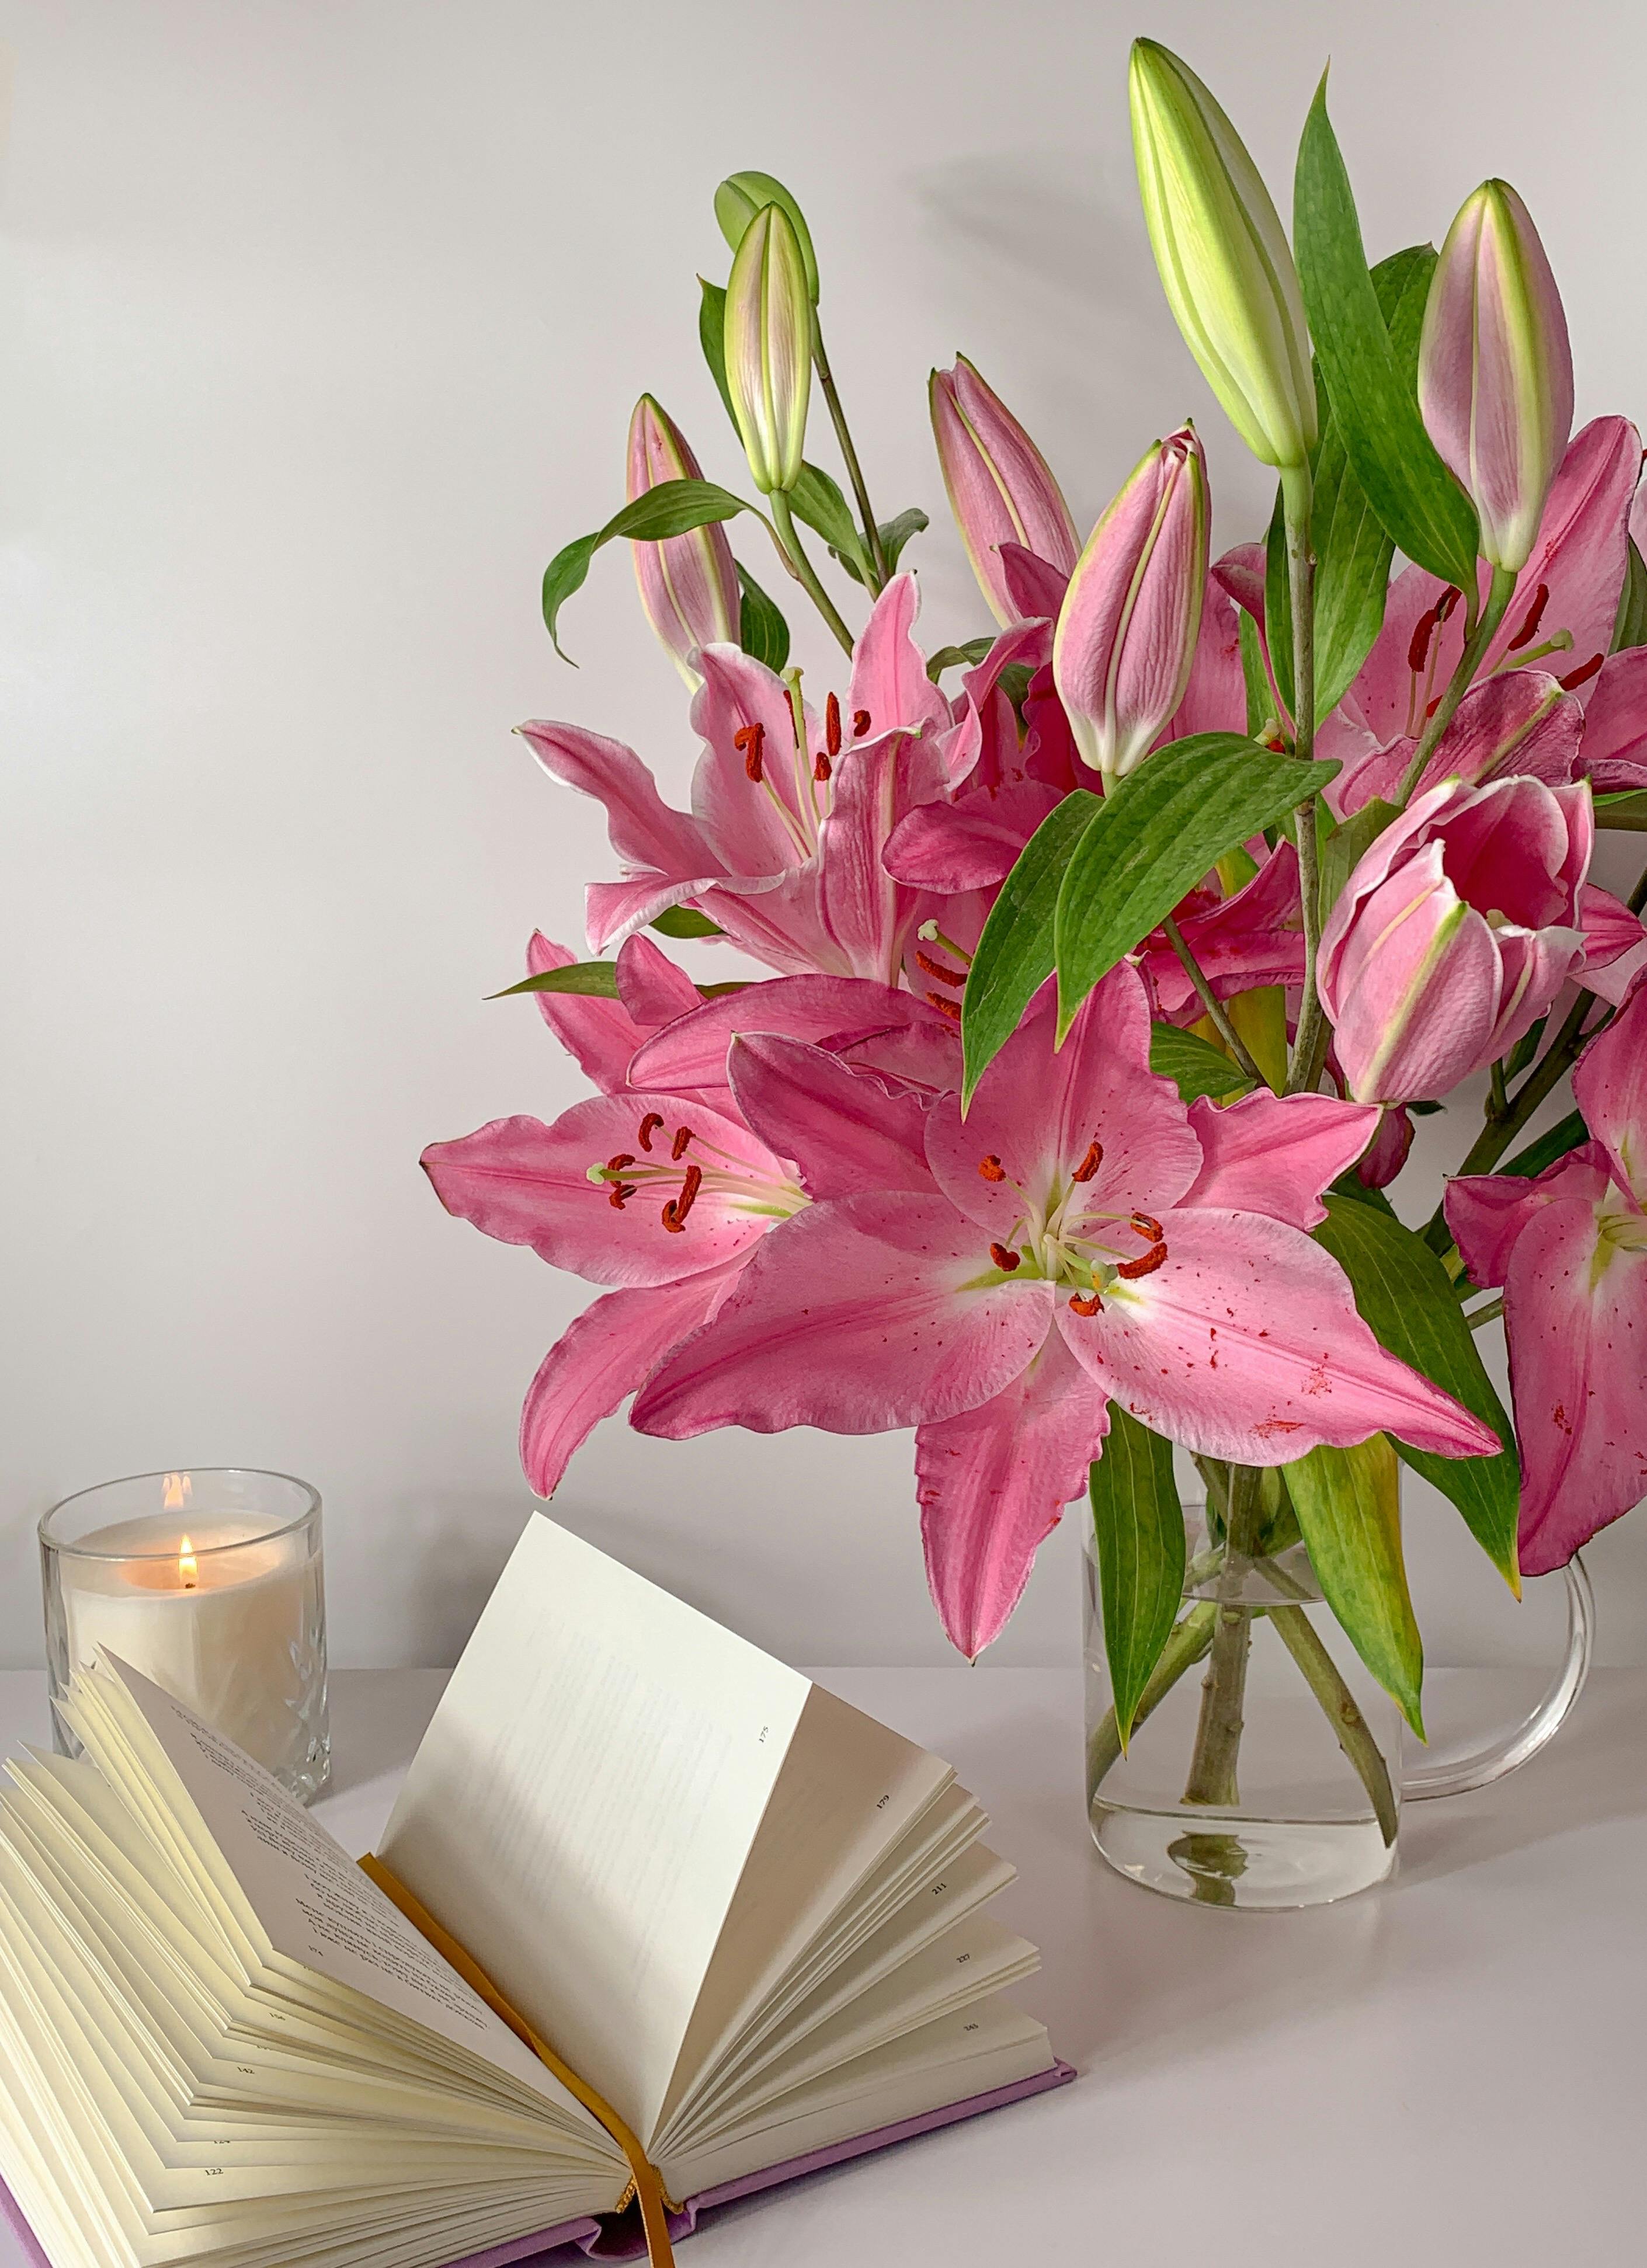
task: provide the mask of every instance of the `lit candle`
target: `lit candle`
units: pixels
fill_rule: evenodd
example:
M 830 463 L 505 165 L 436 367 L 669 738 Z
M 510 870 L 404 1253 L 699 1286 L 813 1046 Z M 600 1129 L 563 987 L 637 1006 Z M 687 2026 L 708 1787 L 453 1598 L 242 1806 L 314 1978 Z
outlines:
M 54 1674 L 62 1684 L 102 1647 L 163 1687 L 299 1792 L 311 1794 L 317 1735 L 324 1749 L 325 1673 L 318 1499 L 296 1482 L 283 1486 L 303 1492 L 296 1520 L 240 1502 L 249 1492 L 245 1484 L 279 1476 L 177 1473 L 147 1477 L 159 1509 L 76 1530 L 71 1543 L 48 1531 L 61 1514 L 141 1484 L 119 1483 L 61 1506 L 41 1528 L 48 1553 L 48 1625 L 52 1630 L 54 1576 L 60 1643 L 54 1646 Z

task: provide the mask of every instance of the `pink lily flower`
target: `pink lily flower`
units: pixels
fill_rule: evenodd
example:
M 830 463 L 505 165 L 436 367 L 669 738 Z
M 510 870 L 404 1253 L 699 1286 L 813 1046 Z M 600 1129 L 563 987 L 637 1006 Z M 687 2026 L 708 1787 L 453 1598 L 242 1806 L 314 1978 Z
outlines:
M 1585 711 L 1578 696 L 1563 690 L 1558 681 L 1539 668 L 1520 668 L 1486 680 L 1473 687 L 1437 742 L 1414 792 L 1421 794 L 1451 778 L 1473 786 L 1513 774 L 1535 777 L 1554 787 L 1572 781 L 1587 728 Z M 1326 799 L 1340 818 L 1353 814 L 1375 797 L 1396 802 L 1418 743 L 1405 734 L 1353 758 L 1326 792 Z
M 955 1095 L 931 1107 L 923 1145 L 933 1187 L 873 1185 L 818 1201 L 764 1239 L 734 1295 L 653 1373 L 631 1419 L 642 1431 L 683 1439 L 731 1423 L 764 1432 L 802 1424 L 851 1434 L 913 1425 L 929 1575 L 945 1628 L 970 1657 L 998 1634 L 1020 1594 L 1035 1550 L 1102 1448 L 1112 1396 L 1163 1434 L 1204 1453 L 1262 1465 L 1285 1463 L 1320 1442 L 1355 1443 L 1384 1428 L 1446 1454 L 1486 1454 L 1496 1439 L 1455 1402 L 1380 1349 L 1355 1312 L 1347 1278 L 1305 1231 L 1322 1218 L 1318 1191 L 1353 1162 L 1374 1130 L 1377 1114 L 1322 1096 L 1254 1095 L 1228 1110 L 1191 1106 L 1148 1070 L 1149 1010 L 1141 978 L 1123 964 L 1096 988 L 1058 1053 L 1050 998 L 1034 1009 L 986 1074 L 964 1122 Z M 738 1085 L 751 1124 L 793 1145 L 803 1179 L 817 1152 L 787 1102 L 768 1123 L 759 1094 Z
M 1176 910 L 1181 933 L 1215 995 L 1222 1000 L 1265 984 L 1296 985 L 1303 980 L 1304 955 L 1296 848 L 1284 839 L 1274 851 L 1266 851 L 1256 875 L 1227 898 L 1204 889 L 1185 899 Z M 1193 1022 L 1202 1012 L 1200 1001 L 1163 929 L 1156 931 L 1141 944 L 1137 954 L 1159 1017 L 1180 1024 Z
M 1522 1469 L 1520 1563 L 1525 1574 L 1540 1574 L 1561 1566 L 1597 1532 L 1647 1495 L 1647 991 L 1637 991 L 1625 1011 L 1588 1047 L 1573 1076 L 1574 1094 L 1593 1138 L 1532 1181 L 1507 1174 L 1456 1179 L 1446 1192 L 1446 1218 L 1473 1282 L 1502 1288 Z
M 630 871 L 623 882 L 591 885 L 587 901 L 590 943 L 599 952 L 632 934 L 671 905 L 698 905 L 746 951 L 777 969 L 895 979 L 922 908 L 918 895 L 897 886 L 880 864 L 884 841 L 907 810 L 945 793 L 950 784 L 946 744 L 963 729 L 930 680 L 911 633 L 919 602 L 913 578 L 905 573 L 887 585 L 859 641 L 845 707 L 831 695 L 823 718 L 803 710 L 803 746 L 798 746 L 787 687 L 773 672 L 729 644 L 701 647 L 694 663 L 703 680 L 691 714 L 704 748 L 694 776 L 691 815 L 668 809 L 640 759 L 621 744 L 570 725 L 539 722 L 521 728 L 546 771 L 604 803 L 613 846 Z
M 741 607 L 736 571 L 724 525 L 712 523 L 660 542 L 636 541 L 631 545 L 640 599 L 649 622 L 690 687 L 699 681 L 691 659 L 698 647 L 737 638 Z M 626 497 L 631 502 L 660 483 L 683 478 L 701 480 L 701 468 L 683 436 L 653 396 L 642 395 L 631 416 L 627 447 Z
M 1598 674 L 1587 711 L 1578 767 L 1598 792 L 1647 789 L 1647 647 L 1636 647 L 1610 656 Z
M 1055 479 L 1029 436 L 966 357 L 958 356 L 950 372 L 933 371 L 929 384 L 930 411 L 940 463 L 954 517 L 980 588 L 1001 624 L 1008 625 L 1023 613 L 1009 592 L 1001 557 L 1003 546 L 1017 546 L 1067 577 L 1080 549 L 1073 521 Z
M 1545 1012 L 1585 954 L 1579 901 L 1593 847 L 1593 814 L 1586 785 L 1551 788 L 1534 779 L 1510 776 L 1478 789 L 1445 782 L 1413 802 L 1405 817 L 1379 836 L 1352 873 L 1323 934 L 1317 976 L 1322 1003 L 1335 1027 L 1334 1048 L 1351 1092 L 1358 1101 L 1403 1101 L 1438 1095 L 1501 1056 Z

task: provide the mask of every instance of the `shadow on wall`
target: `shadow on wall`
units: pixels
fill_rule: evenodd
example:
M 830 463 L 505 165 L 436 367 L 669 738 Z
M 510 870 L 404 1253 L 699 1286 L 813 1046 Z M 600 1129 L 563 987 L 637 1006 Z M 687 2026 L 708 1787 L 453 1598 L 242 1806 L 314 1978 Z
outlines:
M 1087 152 L 960 158 L 925 172 L 912 187 L 924 216 L 927 249 L 954 271 L 956 289 L 944 296 L 971 310 L 974 342 L 957 342 L 1021 415 L 1057 473 L 1083 535 L 1148 444 L 1190 414 L 1214 446 L 1222 547 L 1264 528 L 1270 511 L 1270 477 L 1235 438 L 1185 348 L 1162 291 L 1138 203 L 1128 151 L 1119 164 L 1099 165 Z M 1016 342 L 1015 365 L 995 375 L 998 342 L 1009 334 Z

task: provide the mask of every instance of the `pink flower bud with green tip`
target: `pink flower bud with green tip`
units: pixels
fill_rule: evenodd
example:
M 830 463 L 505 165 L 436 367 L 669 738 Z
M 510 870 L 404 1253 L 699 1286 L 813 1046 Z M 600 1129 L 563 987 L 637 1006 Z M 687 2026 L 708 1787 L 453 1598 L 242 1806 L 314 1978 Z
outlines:
M 1074 569 L 1080 545 L 1075 524 L 1055 479 L 1032 440 L 967 358 L 958 355 L 951 371 L 933 371 L 929 382 L 930 413 L 940 463 L 954 517 L 981 589 L 998 622 L 1005 628 L 1021 617 L 1008 585 L 1001 546 L 1018 545 L 1067 576 Z
M 1464 204 L 1448 232 L 1429 289 L 1422 337 L 1418 383 L 1422 419 L 1437 449 L 1472 498 L 1480 518 L 1481 556 L 1496 568 L 1518 571 L 1531 555 L 1550 487 L 1562 464 L 1571 429 L 1574 398 L 1570 350 L 1562 305 L 1544 249 L 1525 205 L 1510 184 L 1495 180 L 1483 183 Z
M 790 490 L 801 475 L 811 377 L 814 315 L 804 255 L 794 225 L 780 205 L 772 203 L 755 214 L 738 245 L 727 285 L 724 330 L 726 377 L 730 401 L 755 483 L 763 494 Z
M 714 522 L 659 542 L 635 541 L 631 547 L 641 603 L 650 623 L 687 681 L 694 689 L 701 679 L 691 662 L 698 648 L 713 643 L 737 642 L 741 606 L 735 567 L 723 526 Z M 697 458 L 676 426 L 653 396 L 642 395 L 632 415 L 628 435 L 626 494 L 631 502 L 663 482 L 703 477 Z
M 1059 616 L 1052 652 L 1054 681 L 1082 755 L 1110 784 L 1137 767 L 1182 702 L 1193 661 L 1207 582 L 1210 511 L 1203 451 L 1189 424 L 1151 446 L 1100 519 L 1076 565 Z

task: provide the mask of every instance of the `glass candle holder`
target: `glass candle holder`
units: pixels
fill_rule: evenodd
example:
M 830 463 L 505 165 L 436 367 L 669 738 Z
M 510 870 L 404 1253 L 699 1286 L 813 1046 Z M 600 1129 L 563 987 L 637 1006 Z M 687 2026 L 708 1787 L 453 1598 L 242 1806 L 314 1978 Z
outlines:
M 314 1800 L 330 1776 L 321 1498 L 309 1484 L 287 1476 L 233 1468 L 128 1476 L 81 1492 L 55 1506 L 39 1524 L 54 1740 L 60 1753 L 76 1755 L 79 1747 L 59 1709 L 71 1676 L 102 1648 L 171 1693 L 265 1767 L 304 1803 Z

